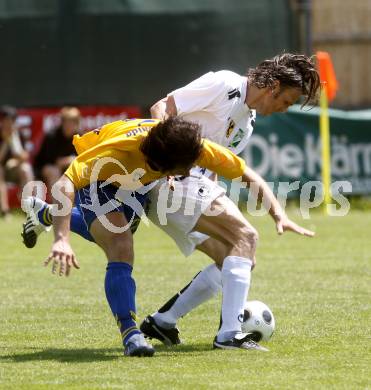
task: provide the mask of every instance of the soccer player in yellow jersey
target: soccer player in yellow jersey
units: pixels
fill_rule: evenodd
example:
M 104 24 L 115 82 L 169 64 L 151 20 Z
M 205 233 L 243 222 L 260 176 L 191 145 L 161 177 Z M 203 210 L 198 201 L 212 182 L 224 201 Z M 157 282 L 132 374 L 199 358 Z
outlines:
M 53 215 L 53 223 L 55 239 L 45 265 L 52 263 L 52 272 L 68 276 L 72 267 L 80 268 L 69 242 L 70 223 L 72 206 L 74 201 L 83 218 L 92 240 L 104 250 L 108 261 L 105 283 L 106 296 L 112 312 L 118 323 L 123 339 L 125 355 L 132 356 L 153 356 L 154 348 L 146 342 L 135 321 L 135 282 L 131 275 L 133 263 L 133 239 L 130 229 L 122 229 L 118 232 L 116 228 L 125 227 L 134 214 L 134 210 L 117 200 L 121 192 L 137 190 L 136 194 L 140 194 L 143 186 L 157 179 L 170 175 L 188 175 L 191 167 L 197 165 L 211 170 L 229 179 L 240 177 L 247 183 L 254 182 L 257 189 L 265 198 L 267 207 L 276 224 L 278 231 L 288 230 L 311 236 L 313 233 L 302 228 L 288 219 L 269 187 L 262 178 L 246 166 L 245 162 L 229 150 L 210 141 L 201 138 L 199 125 L 174 117 L 164 121 L 152 120 L 133 120 L 115 122 L 81 136 L 75 136 L 74 143 L 78 155 L 57 183 L 53 196 L 59 211 Z M 223 287 L 223 294 L 233 293 L 236 300 L 243 306 L 248 286 L 243 268 L 238 270 L 230 269 Z M 236 245 L 230 248 L 230 256 L 246 256 L 247 267 L 251 267 L 255 254 L 255 240 L 251 239 L 249 247 Z M 245 349 L 265 350 L 250 339 L 249 335 L 241 333 L 240 325 L 236 324 L 231 331 L 235 332 L 234 343 Z M 232 313 L 237 318 L 240 307 L 236 306 L 236 313 Z M 143 202 L 146 196 L 138 197 L 138 202 Z

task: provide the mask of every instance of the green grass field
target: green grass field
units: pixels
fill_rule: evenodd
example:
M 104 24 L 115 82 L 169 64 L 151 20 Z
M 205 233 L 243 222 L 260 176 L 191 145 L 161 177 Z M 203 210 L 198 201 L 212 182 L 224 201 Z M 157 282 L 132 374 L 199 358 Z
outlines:
M 123 356 L 119 333 L 106 303 L 103 286 L 105 263 L 103 254 L 96 246 L 73 236 L 73 245 L 81 266 L 69 279 L 54 276 L 40 265 L 50 249 L 51 235 L 42 237 L 39 247 L 27 251 L 20 242 L 20 216 L 14 215 L 10 222 L 0 221 L 1 252 L 0 261 L 1 282 L 0 287 L 0 389 L 47 389 L 51 388 L 82 389 L 114 388 L 123 389 L 371 389 L 371 363 L 370 355 L 371 237 L 371 212 L 354 212 L 344 218 L 325 218 L 318 213 L 303 224 L 316 231 L 316 239 L 307 239 L 291 234 L 277 237 L 270 217 L 250 219 L 260 232 L 260 243 L 249 298 L 262 300 L 272 308 L 276 319 L 276 333 L 267 345 L 270 349 L 269 354 L 253 351 L 216 351 L 212 349 L 212 341 L 217 329 L 219 320 L 220 297 L 207 303 L 180 321 L 179 325 L 184 344 L 175 348 L 167 348 L 154 341 L 157 352 L 153 358 L 127 358 Z M 137 306 L 140 319 L 154 310 L 181 287 L 209 261 L 206 257 L 198 253 L 185 260 L 170 239 L 156 228 L 142 226 L 136 237 L 136 263 L 134 275 L 137 283 Z

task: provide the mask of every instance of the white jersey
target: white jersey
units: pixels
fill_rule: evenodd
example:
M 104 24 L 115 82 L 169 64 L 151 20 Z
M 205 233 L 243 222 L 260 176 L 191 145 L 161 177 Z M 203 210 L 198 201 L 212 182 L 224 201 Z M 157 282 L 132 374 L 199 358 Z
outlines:
M 173 96 L 176 104 L 178 115 L 186 120 L 199 123 L 201 126 L 202 136 L 228 148 L 237 154 L 241 153 L 244 149 L 253 130 L 256 116 L 256 112 L 248 107 L 245 103 L 247 88 L 247 78 L 230 71 L 223 70 L 216 72 L 210 72 L 193 81 L 187 85 L 172 92 L 169 95 Z
M 247 89 L 247 78 L 230 71 L 209 72 L 184 87 L 171 92 L 168 96 L 173 95 L 179 116 L 186 120 L 199 123 L 201 127 L 202 136 L 230 149 L 237 154 L 243 151 L 253 130 L 256 113 L 245 104 Z M 207 178 L 213 173 L 200 167 L 193 167 L 188 177 L 180 177 L 174 182 L 175 190 L 172 194 L 172 203 L 180 206 L 176 211 L 168 213 L 165 225 L 160 220 L 158 210 L 164 210 L 160 199 L 168 201 L 167 196 L 159 196 L 163 188 L 167 188 L 166 179 L 162 179 L 149 194 L 149 219 L 173 238 L 180 249 L 187 256 L 192 253 L 199 244 L 206 240 L 210 237 L 194 230 L 198 220 L 205 210 L 219 197 L 225 195 L 225 190 L 216 182 Z

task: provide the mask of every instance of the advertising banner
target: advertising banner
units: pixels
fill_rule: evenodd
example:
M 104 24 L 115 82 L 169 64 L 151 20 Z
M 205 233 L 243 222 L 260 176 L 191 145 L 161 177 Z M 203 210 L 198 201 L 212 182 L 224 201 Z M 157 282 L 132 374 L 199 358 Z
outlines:
M 267 180 L 276 183 L 298 181 L 302 184 L 308 181 L 321 180 L 321 143 L 319 135 L 319 108 L 314 108 L 308 111 L 303 111 L 296 105 L 284 114 L 276 114 L 269 117 L 259 117 L 254 128 L 254 132 L 245 150 L 244 157 L 249 165 Z M 346 112 L 338 110 L 330 110 L 331 152 L 331 175 L 332 181 L 349 181 L 352 185 L 352 194 L 371 194 L 371 110 Z
M 21 134 L 25 149 L 30 153 L 31 161 L 32 162 L 40 147 L 45 134 L 60 125 L 60 116 L 59 114 L 61 107 L 56 107 L 52 108 L 40 108 L 18 109 L 17 125 Z M 138 106 L 80 106 L 79 109 L 81 113 L 81 118 L 80 129 L 83 133 L 86 130 L 91 130 L 99 127 L 106 123 L 121 119 L 140 117 L 142 112 Z M 8 183 L 8 195 L 10 207 L 20 207 L 19 194 L 19 187 L 13 183 Z
M 43 108 L 19 109 L 18 112 L 17 124 L 24 140 L 26 149 L 34 156 L 37 152 L 39 148 L 44 135 L 60 125 L 60 116 L 59 114 L 61 107 L 54 108 Z M 139 117 L 141 116 L 141 109 L 137 106 L 83 106 L 78 107 L 81 113 L 81 120 L 80 127 L 81 131 L 90 130 L 97 128 L 105 124 L 116 120 Z

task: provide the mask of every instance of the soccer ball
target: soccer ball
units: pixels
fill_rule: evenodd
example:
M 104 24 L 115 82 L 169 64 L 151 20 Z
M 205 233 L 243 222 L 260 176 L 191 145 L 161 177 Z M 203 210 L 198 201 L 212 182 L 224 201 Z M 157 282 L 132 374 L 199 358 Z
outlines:
M 248 301 L 245 303 L 243 323 L 241 328 L 243 333 L 248 333 L 252 334 L 252 339 L 257 342 L 262 341 L 268 341 L 271 337 L 274 331 L 275 327 L 275 320 L 272 312 L 267 305 L 262 302 L 258 301 Z

